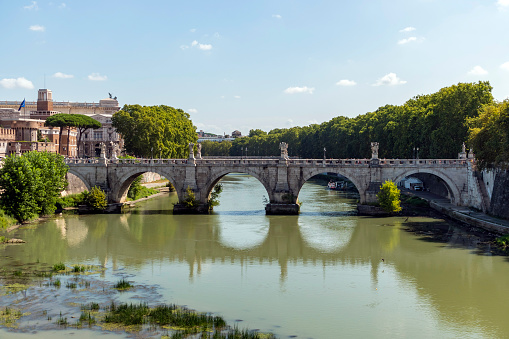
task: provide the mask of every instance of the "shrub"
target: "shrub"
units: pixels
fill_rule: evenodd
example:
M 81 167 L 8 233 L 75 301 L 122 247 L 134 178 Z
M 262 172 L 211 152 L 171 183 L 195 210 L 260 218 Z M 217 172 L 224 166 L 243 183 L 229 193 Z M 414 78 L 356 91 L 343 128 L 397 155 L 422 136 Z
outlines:
M 90 192 L 87 191 L 83 192 L 84 197 L 83 202 L 88 206 L 95 210 L 103 210 L 106 208 L 107 204 L 107 200 L 105 192 L 100 188 L 96 186 L 94 186 L 90 191 Z
M 395 183 L 391 181 L 386 181 L 380 188 L 380 192 L 376 195 L 381 208 L 387 212 L 397 212 L 401 211 L 400 200 L 400 191 L 397 187 Z
M 199 204 L 199 202 L 195 197 L 195 195 L 192 189 L 188 186 L 186 190 L 186 197 L 182 203 L 185 207 L 190 208 L 197 208 Z
M 214 206 L 219 206 L 219 197 L 222 191 L 223 191 L 223 187 L 222 184 L 216 184 L 213 190 L 210 195 L 210 199 L 208 200 L 208 204 L 209 210 L 212 210 Z

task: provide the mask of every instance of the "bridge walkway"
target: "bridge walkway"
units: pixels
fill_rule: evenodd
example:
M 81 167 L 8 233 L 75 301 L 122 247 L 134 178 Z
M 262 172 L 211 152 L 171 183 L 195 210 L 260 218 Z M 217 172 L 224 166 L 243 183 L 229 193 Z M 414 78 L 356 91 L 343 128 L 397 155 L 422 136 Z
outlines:
M 482 212 L 477 211 L 464 206 L 457 206 L 451 203 L 450 200 L 438 195 L 429 192 L 408 190 L 409 189 L 402 189 L 400 193 L 416 196 L 430 202 L 430 206 L 440 212 L 444 213 L 454 219 L 477 227 L 481 227 L 490 231 L 494 231 L 498 233 L 509 234 L 509 221 L 491 216 Z

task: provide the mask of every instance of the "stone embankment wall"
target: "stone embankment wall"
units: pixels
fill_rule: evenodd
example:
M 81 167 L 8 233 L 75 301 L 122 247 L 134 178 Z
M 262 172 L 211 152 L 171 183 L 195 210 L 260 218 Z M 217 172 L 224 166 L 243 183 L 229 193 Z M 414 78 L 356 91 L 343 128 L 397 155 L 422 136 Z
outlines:
M 493 190 L 491 198 L 490 213 L 494 216 L 501 218 L 508 219 L 509 221 L 509 171 L 499 171 L 497 172 L 493 181 Z

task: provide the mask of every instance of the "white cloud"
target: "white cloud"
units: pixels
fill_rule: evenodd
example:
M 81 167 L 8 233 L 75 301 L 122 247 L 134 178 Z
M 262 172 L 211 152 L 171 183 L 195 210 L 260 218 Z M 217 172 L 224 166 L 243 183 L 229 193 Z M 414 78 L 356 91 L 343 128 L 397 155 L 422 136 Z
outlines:
M 24 6 L 23 8 L 29 10 L 38 10 L 38 6 L 36 1 L 32 1 L 31 5 Z
M 501 9 L 505 9 L 509 8 L 509 0 L 498 0 L 497 3 L 498 8 Z
M 190 47 L 186 45 L 182 45 L 181 44 L 180 49 L 185 50 L 189 48 Z
M 293 119 L 288 119 L 286 122 L 286 126 L 289 127 L 289 128 L 294 127 L 294 123 Z
M 319 123 L 316 119 L 312 120 L 307 121 L 308 125 L 316 124 L 320 124 Z
M 61 3 L 58 7 L 58 8 L 62 9 L 66 8 L 66 4 L 65 3 Z
M 194 108 L 191 108 L 187 110 L 189 111 L 187 112 L 192 113 L 198 113 L 198 110 Z
M 500 67 L 501 69 L 509 71 L 509 61 L 507 62 L 506 62 L 500 65 Z
M 65 79 L 73 78 L 74 76 L 69 74 L 65 74 L 61 72 L 58 72 L 52 75 L 54 76 L 52 77 Z
M 410 26 L 408 27 L 407 27 L 403 29 L 402 29 L 398 32 L 410 32 L 416 30 L 416 28 Z
M 356 84 L 356 82 L 352 80 L 344 79 L 341 80 L 336 83 L 336 85 L 341 86 L 355 86 Z
M 191 46 L 196 47 L 201 50 L 207 51 L 212 49 L 212 45 L 210 44 L 202 44 L 195 40 L 191 43 Z M 182 46 L 181 47 L 182 49 Z
M 191 34 L 192 33 L 196 32 L 196 28 L 191 28 L 193 29 L 190 29 Z
M 488 72 L 480 66 L 476 65 L 478 66 L 473 67 L 468 73 L 470 75 L 484 75 L 488 74 Z
M 41 31 L 41 32 L 45 31 L 45 27 L 40 25 L 33 25 L 29 27 L 30 30 L 35 31 Z
M 278 19 L 282 19 L 282 16 L 278 14 L 273 14 L 272 17 Z
M 237 95 L 235 95 L 234 98 L 236 99 L 240 99 L 241 97 Z
M 373 86 L 392 85 L 397 85 L 404 84 L 408 81 L 401 80 L 400 77 L 399 79 L 395 73 L 389 73 L 387 74 L 381 78 L 379 78 Z
M 88 79 L 92 81 L 103 81 L 107 80 L 107 76 L 103 76 L 98 73 L 93 73 L 89 75 L 88 74 Z
M 311 94 L 314 92 L 315 88 L 305 86 L 303 87 L 290 87 L 284 90 L 284 93 L 288 94 L 303 93 L 307 93 Z
M 14 79 L 14 78 L 7 79 L 7 78 L 0 80 L 0 86 L 1 86 L 7 89 L 23 88 L 24 89 L 33 89 L 34 87 L 33 83 L 30 81 L 22 77 Z
M 405 44 L 415 41 L 417 41 L 417 38 L 415 37 L 410 37 L 408 38 L 402 39 L 398 41 L 398 44 Z

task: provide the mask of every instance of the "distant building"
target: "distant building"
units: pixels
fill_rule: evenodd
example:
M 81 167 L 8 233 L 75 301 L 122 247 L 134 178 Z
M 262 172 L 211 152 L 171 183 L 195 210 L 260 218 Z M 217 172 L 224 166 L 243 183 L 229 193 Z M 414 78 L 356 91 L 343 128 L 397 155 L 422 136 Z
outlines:
M 115 146 L 122 150 L 123 144 L 120 136 L 113 128 L 111 122 L 111 118 L 114 113 L 121 109 L 116 98 L 108 98 L 100 100 L 99 103 L 75 102 L 54 102 L 52 98 L 52 91 L 47 89 L 39 89 L 37 102 L 25 101 L 25 107 L 18 111 L 21 102 L 17 101 L 0 101 L 0 120 L 10 120 L 8 121 L 21 120 L 26 121 L 33 120 L 44 121 L 50 116 L 58 113 L 79 114 L 87 115 L 102 123 L 102 128 L 95 130 L 85 130 L 81 138 L 80 157 L 84 156 L 95 157 L 100 155 L 100 144 L 104 143 L 106 147 L 107 156 L 110 157 Z M 79 137 L 77 130 L 74 128 L 62 130 L 62 145 L 59 145 L 59 128 L 44 127 L 44 122 L 39 129 L 43 137 L 47 138 L 55 144 L 55 148 L 61 155 L 72 157 L 77 157 L 77 141 Z
M 223 136 L 210 133 L 207 133 L 202 130 L 200 130 L 197 134 L 198 138 L 198 142 L 208 141 L 217 142 L 228 141 L 232 141 L 239 137 L 242 137 L 241 132 L 237 130 L 233 131 L 231 136 L 224 134 Z

